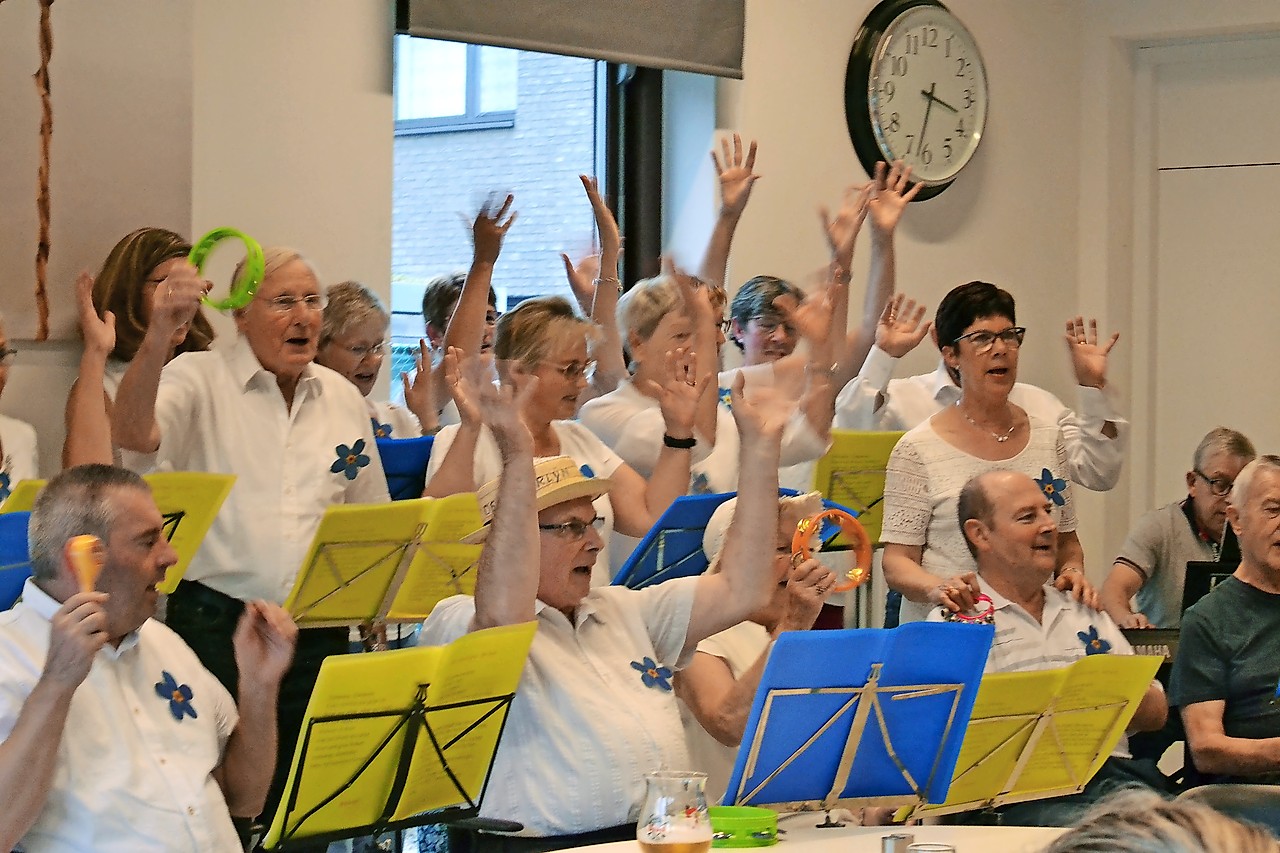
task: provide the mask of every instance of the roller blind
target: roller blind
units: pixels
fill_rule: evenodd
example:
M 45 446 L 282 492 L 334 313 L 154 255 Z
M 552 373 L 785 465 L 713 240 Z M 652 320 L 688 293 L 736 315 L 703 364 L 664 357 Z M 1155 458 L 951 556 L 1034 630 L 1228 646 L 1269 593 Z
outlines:
M 734 78 L 742 77 L 744 0 L 397 0 L 397 32 L 418 36 L 578 56 L 657 68 L 696 72 Z

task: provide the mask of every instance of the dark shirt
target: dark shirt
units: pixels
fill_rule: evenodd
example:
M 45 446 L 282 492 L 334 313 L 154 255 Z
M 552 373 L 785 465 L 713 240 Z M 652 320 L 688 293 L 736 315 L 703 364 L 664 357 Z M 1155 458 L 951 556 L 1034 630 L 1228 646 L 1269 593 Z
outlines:
M 1280 673 L 1280 594 L 1266 593 L 1232 576 L 1219 583 L 1213 590 L 1183 614 L 1179 646 L 1173 667 L 1169 695 L 1170 705 L 1181 707 L 1205 701 L 1224 700 L 1223 729 L 1229 737 L 1255 739 L 1280 736 L 1280 704 L 1274 704 Z M 1280 781 L 1280 771 L 1273 778 L 1239 777 L 1239 781 Z

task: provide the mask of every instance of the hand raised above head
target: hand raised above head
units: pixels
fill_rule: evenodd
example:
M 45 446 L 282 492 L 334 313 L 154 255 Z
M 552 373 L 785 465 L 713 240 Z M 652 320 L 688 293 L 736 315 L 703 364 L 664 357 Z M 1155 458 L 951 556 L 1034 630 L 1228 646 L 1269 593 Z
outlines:
M 901 358 L 914 349 L 927 334 L 931 325 L 929 321 L 922 322 L 926 311 L 926 306 L 899 293 L 887 304 L 877 324 L 875 340 L 875 345 L 894 358 Z
M 1087 325 L 1083 317 L 1078 315 L 1066 321 L 1066 330 L 1065 337 L 1077 384 L 1087 387 L 1105 388 L 1109 354 L 1119 339 L 1119 332 L 1114 333 L 1109 340 L 1104 343 L 1099 342 L 1097 318 L 1090 318 Z
M 922 182 L 910 186 L 911 167 L 896 159 L 890 167 L 883 162 L 877 163 L 876 174 L 873 183 L 874 189 L 868 202 L 868 208 L 875 231 L 880 234 L 893 234 L 909 202 L 914 199 L 923 187 Z
M 480 263 L 495 263 L 500 253 L 505 236 L 518 217 L 518 212 L 510 209 L 515 198 L 508 193 L 499 204 L 497 193 L 491 193 L 474 218 L 469 220 L 464 216 L 464 221 L 468 222 L 473 242 L 474 260 Z
M 585 255 L 575 264 L 567 253 L 561 252 L 560 257 L 564 265 L 566 277 L 581 312 L 586 317 L 591 317 L 595 298 L 596 283 L 600 275 L 600 256 L 596 254 Z
M 584 174 L 579 176 L 592 207 L 602 252 L 616 254 L 621 248 L 621 236 L 615 217 L 599 191 L 598 182 L 596 178 Z M 616 271 L 604 271 L 609 275 L 616 275 Z
M 92 293 L 95 279 L 86 272 L 82 272 L 77 276 L 76 289 L 79 322 L 86 349 L 107 355 L 115 348 L 115 315 L 107 310 L 100 318 L 93 304 Z
M 795 330 L 799 336 L 809 342 L 812 347 L 821 348 L 829 342 L 833 328 L 834 310 L 842 290 L 847 288 L 847 283 L 833 280 L 820 289 L 807 294 L 802 301 L 797 301 L 792 294 L 782 294 L 773 300 L 772 305 Z
M 868 205 L 873 189 L 873 184 L 869 182 L 861 185 L 851 185 L 845 190 L 840 207 L 833 217 L 828 209 L 824 206 L 819 207 L 819 213 L 833 261 L 843 270 L 847 272 L 851 267 L 856 239 L 868 212 Z
M 658 399 L 666 433 L 677 438 L 692 437 L 698 402 L 707 386 L 713 382 L 713 375 L 698 376 L 697 367 L 697 353 L 691 349 L 682 347 L 665 353 L 667 375 L 663 385 L 650 381 L 648 386 L 649 392 Z
M 710 151 L 720 186 L 721 206 L 721 215 L 740 216 L 747 204 L 753 185 L 761 176 L 753 172 L 757 148 L 756 140 L 751 140 L 744 158 L 742 140 L 739 134 L 735 133 L 730 136 L 721 137 L 721 156 L 717 156 L 715 150 Z
M 796 409 L 796 403 L 778 389 L 768 386 L 754 387 L 749 395 L 745 391 L 745 374 L 738 370 L 731 389 L 731 410 L 743 443 L 753 442 L 779 443 L 783 429 Z
M 458 352 L 452 348 L 446 359 L 446 378 L 452 388 L 461 414 L 465 403 L 467 410 L 463 423 L 482 423 L 490 429 L 504 454 L 510 449 L 525 449 L 531 451 L 533 444 L 531 435 L 521 416 L 522 409 L 537 386 L 538 380 L 535 376 L 527 375 L 519 392 L 511 381 L 494 382 L 493 361 L 486 357 L 469 357 L 458 363 Z

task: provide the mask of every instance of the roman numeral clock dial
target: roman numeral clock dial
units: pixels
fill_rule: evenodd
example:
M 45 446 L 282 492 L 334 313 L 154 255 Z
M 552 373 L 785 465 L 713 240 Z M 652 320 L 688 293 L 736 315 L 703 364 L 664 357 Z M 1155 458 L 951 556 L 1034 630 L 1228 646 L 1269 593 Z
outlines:
M 915 200 L 931 198 L 947 188 L 973 156 L 982 137 L 988 109 L 988 90 L 984 63 L 973 36 L 947 8 L 934 0 L 884 0 L 869 13 L 856 37 L 850 55 L 846 77 L 846 116 L 851 140 L 862 165 L 870 176 L 877 161 L 900 159 L 912 167 L 912 179 L 926 184 Z

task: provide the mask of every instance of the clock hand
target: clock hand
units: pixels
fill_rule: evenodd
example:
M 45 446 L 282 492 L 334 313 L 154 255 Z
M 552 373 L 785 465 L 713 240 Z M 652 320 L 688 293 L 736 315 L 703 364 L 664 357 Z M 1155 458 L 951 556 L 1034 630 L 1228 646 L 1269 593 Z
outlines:
M 922 90 L 921 94 L 925 96 L 927 103 L 926 110 L 919 137 L 919 145 L 917 148 L 917 159 L 919 156 L 918 152 L 924 147 L 925 135 L 932 105 L 934 100 L 933 92 L 936 87 L 936 82 L 933 82 L 928 92 Z
M 930 91 L 921 90 L 921 94 L 931 101 L 936 103 L 954 113 L 958 113 L 958 110 L 946 102 L 938 98 L 932 94 L 932 86 Z

